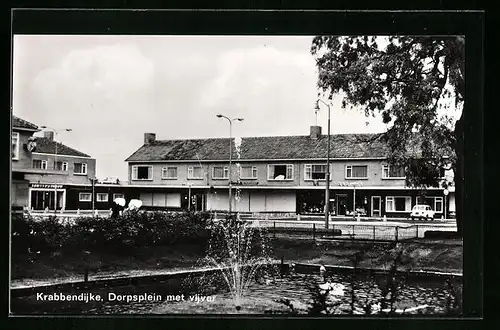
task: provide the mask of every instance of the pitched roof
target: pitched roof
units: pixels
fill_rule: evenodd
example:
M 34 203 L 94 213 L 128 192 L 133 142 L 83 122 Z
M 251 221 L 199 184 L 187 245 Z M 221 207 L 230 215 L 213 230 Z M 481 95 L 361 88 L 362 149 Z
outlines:
M 126 161 L 141 161 L 164 160 L 225 160 L 229 158 L 229 138 L 213 138 L 211 139 L 198 139 L 176 140 L 157 140 L 143 146 L 126 159 Z M 233 138 L 232 144 L 233 148 L 233 157 L 236 157 Z
M 38 130 L 38 126 L 32 123 L 18 117 L 14 116 L 12 116 L 12 127 L 15 128 L 20 128 L 32 130 Z
M 315 139 L 308 136 L 285 136 L 263 137 L 251 137 L 242 139 L 241 150 L 242 158 L 251 159 L 314 159 L 327 158 L 328 150 L 328 135 L 322 135 Z M 338 134 L 330 136 L 330 158 L 364 158 L 385 157 L 388 152 L 387 146 L 380 137 L 380 134 Z
M 57 146 L 57 155 L 64 155 L 82 157 L 90 157 L 89 155 L 67 146 L 59 142 L 54 141 L 48 139 L 44 137 L 36 137 L 36 152 L 42 153 L 55 154 L 56 152 L 56 144 Z
M 317 139 L 313 139 L 308 135 L 302 136 L 281 136 L 259 137 L 246 137 L 241 140 L 239 159 L 318 159 L 327 157 L 327 135 L 322 135 Z M 217 138 L 213 139 L 175 140 L 156 141 L 143 145 L 125 161 L 194 160 L 227 160 L 229 156 L 229 139 Z M 366 158 L 387 157 L 388 148 L 381 138 L 381 134 L 339 134 L 331 136 L 330 158 Z M 237 158 L 233 140 L 233 159 Z

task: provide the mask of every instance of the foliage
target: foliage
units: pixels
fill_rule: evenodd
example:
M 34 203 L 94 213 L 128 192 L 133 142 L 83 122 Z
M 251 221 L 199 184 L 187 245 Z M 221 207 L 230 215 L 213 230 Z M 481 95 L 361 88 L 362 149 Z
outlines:
M 392 125 L 387 133 L 377 136 L 388 144 L 390 150 L 389 163 L 405 168 L 408 186 L 421 187 L 438 186 L 440 181 L 440 167 L 454 169 L 457 198 L 458 201 L 461 193 L 462 167 L 461 161 L 463 141 L 462 132 L 462 118 L 455 122 L 453 118 L 442 114 L 441 110 L 449 108 L 453 100 L 457 112 L 463 108 L 465 100 L 465 41 L 463 36 L 438 37 L 418 36 L 391 36 L 387 38 L 370 36 L 317 36 L 313 41 L 310 52 L 315 56 L 319 74 L 318 79 L 318 86 L 331 100 L 335 94 L 343 93 L 342 106 L 361 107 L 367 117 L 380 114 L 384 123 Z M 457 208 L 457 224 L 461 232 L 461 211 Z
M 462 316 L 462 287 L 454 285 L 451 279 L 447 279 L 445 284 L 447 291 L 446 314 L 452 316 Z
M 71 220 L 62 220 L 53 216 L 43 219 L 34 218 L 30 216 L 23 218 L 12 218 L 12 241 L 13 253 L 22 253 L 27 250 L 33 253 L 41 252 L 49 252 L 60 250 L 67 252 L 72 252 L 85 250 L 94 251 L 113 249 L 119 251 L 125 251 L 136 246 L 148 246 L 195 242 L 206 244 L 209 234 L 209 229 L 211 221 L 211 215 L 207 213 L 175 213 L 153 212 L 131 212 L 115 218 L 81 217 Z

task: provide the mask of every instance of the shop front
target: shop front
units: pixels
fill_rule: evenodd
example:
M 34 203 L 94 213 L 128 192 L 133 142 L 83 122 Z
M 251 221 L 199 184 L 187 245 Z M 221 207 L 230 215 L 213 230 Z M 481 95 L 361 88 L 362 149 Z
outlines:
M 29 192 L 29 201 L 28 205 L 29 209 L 34 210 L 61 210 L 65 209 L 66 197 L 66 189 L 63 185 L 57 184 L 42 184 L 34 183 L 30 185 Z

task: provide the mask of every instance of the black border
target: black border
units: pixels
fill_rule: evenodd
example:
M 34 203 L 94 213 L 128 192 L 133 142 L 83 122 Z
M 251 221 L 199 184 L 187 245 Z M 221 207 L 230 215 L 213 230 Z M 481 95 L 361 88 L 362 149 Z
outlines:
M 482 316 L 483 276 L 483 164 L 483 143 L 484 19 L 484 12 L 476 11 L 460 12 L 342 11 L 315 11 L 229 10 L 180 10 L 160 11 L 146 10 L 134 11 L 112 10 L 39 10 L 17 9 L 12 11 L 12 33 L 31 34 L 209 34 L 309 35 L 326 34 L 424 34 L 442 35 L 457 34 L 466 36 L 467 110 L 465 120 L 465 155 L 466 199 L 464 230 L 464 314 L 477 317 Z M 22 327 L 40 327 L 42 323 L 50 323 L 49 328 L 59 328 L 55 325 L 78 326 L 88 328 L 94 324 L 94 319 L 98 319 L 101 327 L 115 326 L 125 329 L 139 327 L 137 319 L 147 319 L 148 326 L 160 327 L 177 324 L 182 320 L 183 325 L 197 328 L 212 327 L 219 320 L 214 318 L 164 319 L 145 317 L 120 317 L 113 320 L 102 317 L 88 317 L 68 319 L 56 318 L 33 318 L 23 319 L 15 317 L 8 321 L 13 325 L 23 323 Z M 328 325 L 343 328 L 350 322 L 357 325 L 365 324 L 363 320 L 336 319 L 334 324 L 328 319 L 294 319 L 286 326 L 324 326 Z M 369 328 L 384 328 L 400 325 L 410 329 L 428 325 L 428 320 L 394 320 L 368 320 Z M 444 329 L 471 328 L 475 322 L 471 320 L 439 320 L 437 327 Z M 253 330 L 260 318 L 242 320 L 221 317 L 228 326 L 242 328 L 251 326 Z M 275 327 L 281 319 L 266 319 L 265 325 Z M 4 234 L 8 245 L 8 223 L 4 220 Z M 6 119 L 4 129 L 10 135 L 10 125 Z M 5 158 L 4 165 L 6 169 L 10 167 L 10 159 Z M 258 329 L 264 326 L 263 322 L 259 322 Z M 236 5 L 232 8 L 250 8 Z M 4 295 L 6 306 L 8 297 Z M 5 211 L 9 209 L 6 201 Z M 87 7 L 94 4 L 87 2 Z M 186 6 L 172 6 L 181 8 Z

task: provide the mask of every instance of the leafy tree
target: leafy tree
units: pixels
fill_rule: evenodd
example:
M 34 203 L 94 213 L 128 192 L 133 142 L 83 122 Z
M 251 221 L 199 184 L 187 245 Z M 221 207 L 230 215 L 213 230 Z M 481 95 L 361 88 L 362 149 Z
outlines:
M 331 100 L 335 94 L 342 94 L 342 105 L 344 109 L 348 105 L 363 109 L 366 116 L 381 114 L 383 122 L 392 126 L 388 131 L 375 137 L 385 142 L 389 147 L 389 164 L 405 167 L 407 185 L 420 188 L 448 186 L 440 180 L 442 169 L 452 169 L 454 173 L 457 202 L 457 230 L 462 233 L 462 207 L 460 202 L 462 194 L 462 179 L 463 113 L 465 101 L 465 39 L 459 36 L 447 37 L 434 37 L 394 36 L 384 37 L 362 36 L 318 36 L 312 41 L 311 52 L 315 57 L 319 75 L 318 87 Z M 450 106 L 461 112 L 458 120 L 444 114 L 443 110 L 447 110 Z

